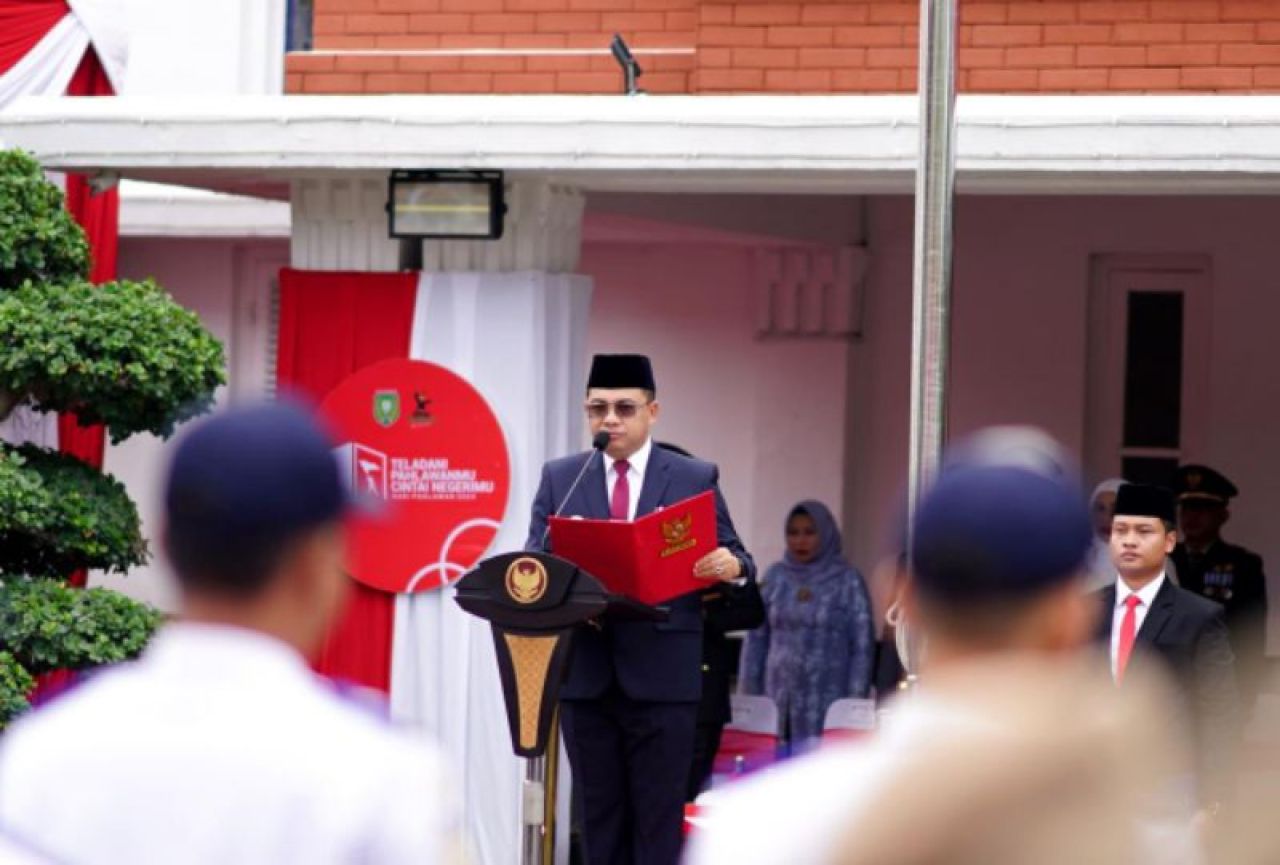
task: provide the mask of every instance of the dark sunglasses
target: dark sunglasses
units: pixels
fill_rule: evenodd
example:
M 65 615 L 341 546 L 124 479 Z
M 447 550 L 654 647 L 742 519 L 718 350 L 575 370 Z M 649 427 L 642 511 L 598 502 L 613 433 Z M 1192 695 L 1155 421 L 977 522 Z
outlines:
M 615 402 L 611 402 L 600 400 L 594 400 L 586 403 L 585 408 L 587 414 L 591 419 L 600 420 L 606 418 L 611 410 L 620 420 L 629 420 L 635 417 L 640 409 L 649 403 L 640 403 L 630 400 L 622 400 Z

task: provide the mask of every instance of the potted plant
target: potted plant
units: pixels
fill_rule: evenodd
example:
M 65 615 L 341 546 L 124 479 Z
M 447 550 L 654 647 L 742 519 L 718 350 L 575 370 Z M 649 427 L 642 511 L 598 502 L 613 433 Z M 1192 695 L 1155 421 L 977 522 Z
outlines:
M 153 282 L 120 280 L 93 287 L 88 281 L 89 253 L 84 234 L 64 208 L 61 190 L 47 181 L 34 159 L 18 151 L 0 151 L 0 346 L 0 421 L 24 404 L 37 412 L 74 412 L 82 424 L 103 424 L 114 443 L 143 431 L 167 438 L 182 421 L 209 409 L 216 388 L 226 382 L 223 348 L 193 315 Z M 159 612 L 107 589 L 76 590 L 66 586 L 66 577 L 83 567 L 123 573 L 149 559 L 136 508 L 120 482 L 71 456 L 33 446 L 0 442 L 0 728 L 26 707 L 33 675 L 57 669 L 83 669 L 136 656 L 160 620 Z

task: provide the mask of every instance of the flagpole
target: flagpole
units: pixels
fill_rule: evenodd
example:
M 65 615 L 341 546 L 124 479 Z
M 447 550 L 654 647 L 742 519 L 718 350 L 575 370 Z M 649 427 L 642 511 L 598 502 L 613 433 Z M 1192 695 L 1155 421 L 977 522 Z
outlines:
M 945 433 L 954 193 L 954 137 L 956 0 L 920 0 L 919 103 L 919 151 L 916 177 L 913 288 L 910 446 L 909 461 L 909 506 L 913 509 L 938 468 Z
M 919 65 L 919 136 L 915 196 L 910 438 L 909 443 L 908 490 L 909 513 L 914 513 L 919 500 L 938 469 L 945 435 L 953 242 L 956 33 L 958 0 L 920 0 Z M 909 685 L 915 683 L 921 646 L 904 632 L 899 649 Z M 912 524 L 908 521 L 909 550 Z

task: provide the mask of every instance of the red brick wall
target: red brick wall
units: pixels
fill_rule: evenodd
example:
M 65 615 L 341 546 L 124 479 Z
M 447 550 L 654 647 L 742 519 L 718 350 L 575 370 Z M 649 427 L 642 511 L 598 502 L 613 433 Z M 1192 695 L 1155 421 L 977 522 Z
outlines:
M 619 92 L 622 83 L 618 67 L 607 51 L 613 33 L 621 33 L 633 49 L 684 49 L 682 54 L 639 55 L 644 90 L 655 93 L 690 93 L 697 25 L 696 0 L 315 0 L 312 54 L 287 57 L 287 89 L 291 92 Z M 528 53 L 573 50 L 595 49 L 596 54 Z M 329 51 L 379 51 L 374 55 L 325 54 Z M 501 53 L 475 54 L 486 49 Z
M 314 53 L 287 56 L 287 90 L 299 92 L 617 92 L 621 76 L 606 49 L 613 32 L 622 32 L 646 70 L 640 84 L 653 93 L 772 92 L 895 92 L 916 88 L 917 0 L 423 0 L 315 0 Z M 1280 91 L 1280 0 L 961 0 L 959 87 L 971 92 L 1035 92 Z M 596 54 L 547 54 L 567 50 L 595 50 Z

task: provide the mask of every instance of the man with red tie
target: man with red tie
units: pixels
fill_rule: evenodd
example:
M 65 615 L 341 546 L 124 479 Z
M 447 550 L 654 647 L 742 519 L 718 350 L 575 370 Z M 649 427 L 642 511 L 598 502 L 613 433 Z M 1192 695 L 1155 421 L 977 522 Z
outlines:
M 605 622 L 578 628 L 567 675 L 561 693 L 561 720 L 583 826 L 584 860 L 589 865 L 674 865 L 680 854 L 685 790 L 693 759 L 698 704 L 702 685 L 702 602 L 697 592 L 671 600 L 665 622 Z M 755 564 L 737 536 L 718 484 L 718 469 L 713 464 L 655 446 L 650 433 L 660 414 L 650 359 L 641 355 L 596 355 L 588 378 L 584 410 L 591 434 L 608 434 L 603 453 L 578 454 L 546 463 L 533 505 L 527 548 L 548 551 L 546 525 L 551 514 L 627 521 L 711 489 L 716 494 L 717 546 L 694 563 L 694 576 L 707 580 L 708 588 L 722 582 L 739 586 L 755 578 Z
M 1180 694 L 1180 715 L 1196 749 L 1199 801 L 1211 813 L 1224 799 L 1232 768 L 1232 752 L 1237 736 L 1237 697 L 1234 664 L 1220 605 L 1174 585 L 1165 574 L 1165 559 L 1177 542 L 1173 493 L 1161 487 L 1124 483 L 1117 492 L 1110 543 L 1112 558 L 1118 575 L 1115 585 L 1098 592 L 1104 612 L 1100 622 L 1099 640 L 1109 640 L 1112 677 L 1122 687 L 1127 672 L 1139 664 L 1160 663 Z

